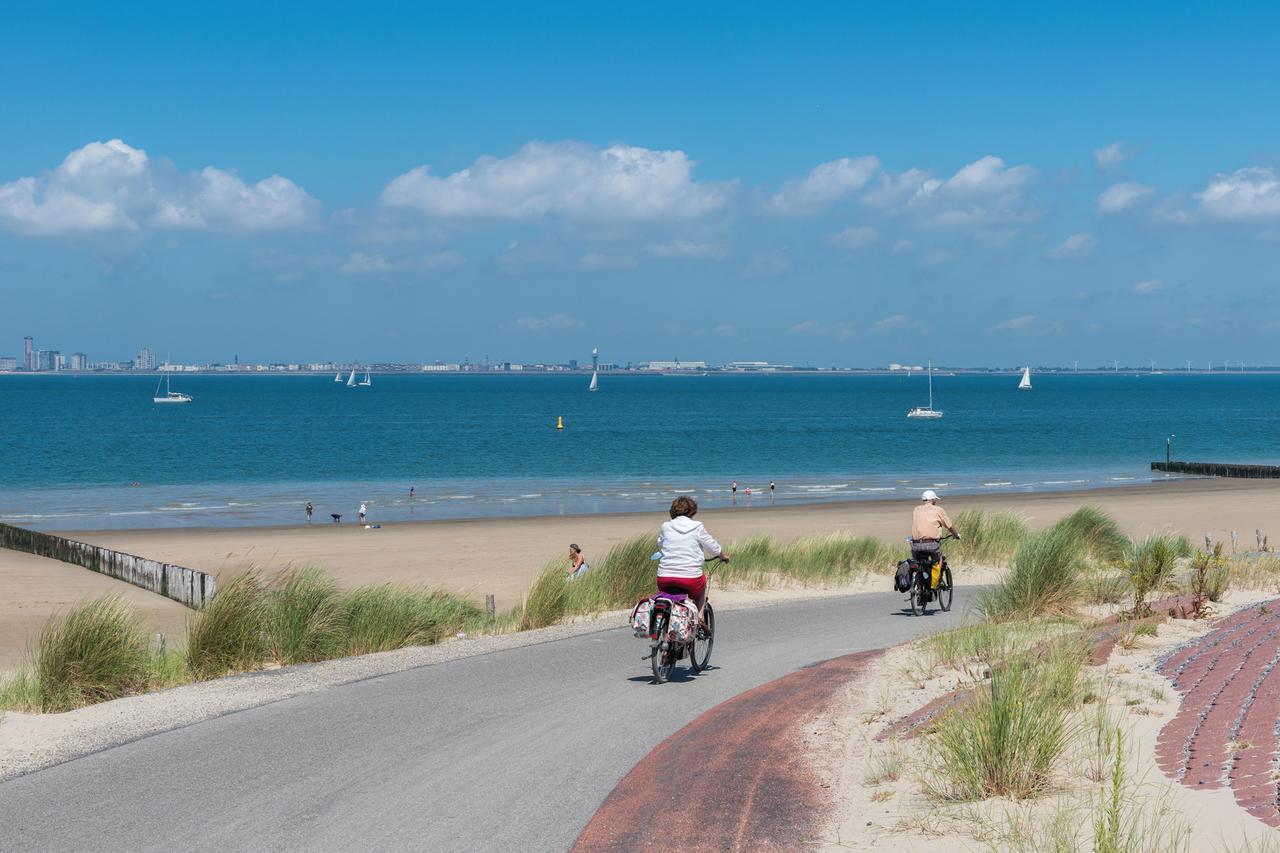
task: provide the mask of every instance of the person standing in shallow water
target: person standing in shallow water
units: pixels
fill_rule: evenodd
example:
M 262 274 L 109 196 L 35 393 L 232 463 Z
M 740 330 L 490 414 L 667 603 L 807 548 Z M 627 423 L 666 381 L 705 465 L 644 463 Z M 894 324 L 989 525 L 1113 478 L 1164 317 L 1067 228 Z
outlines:
M 776 491 L 776 486 L 775 482 L 771 480 L 769 484 L 770 501 L 772 502 L 774 499 Z
M 733 502 L 736 503 L 736 497 L 738 489 L 738 484 L 736 480 L 731 482 L 731 497 Z
M 366 522 L 366 516 L 367 508 L 365 503 L 361 502 L 358 513 L 359 513 L 359 524 L 364 525 Z
M 313 506 L 312 502 L 308 501 L 305 506 L 305 510 L 306 518 L 309 525 L 312 521 L 313 511 Z

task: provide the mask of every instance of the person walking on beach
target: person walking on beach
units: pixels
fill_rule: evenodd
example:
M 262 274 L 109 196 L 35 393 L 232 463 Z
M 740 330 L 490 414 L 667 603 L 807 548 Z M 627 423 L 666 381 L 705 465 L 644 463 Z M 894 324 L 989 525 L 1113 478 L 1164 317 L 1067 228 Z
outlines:
M 570 544 L 569 549 L 569 554 L 570 566 L 567 572 L 569 579 L 573 580 L 578 578 L 585 574 L 590 569 L 589 565 L 582 554 L 581 548 L 576 544 Z
M 703 567 L 708 554 L 727 564 L 729 557 L 701 523 L 693 520 L 698 508 L 696 502 L 688 495 L 675 498 L 670 508 L 670 520 L 662 524 L 658 542 L 660 556 L 657 571 L 657 586 L 659 591 L 671 594 L 684 594 L 696 601 L 700 620 L 703 614 L 708 592 L 708 579 Z
M 771 480 L 769 484 L 770 501 L 772 502 L 774 499 L 776 490 L 776 486 L 775 482 Z
M 305 511 L 306 517 L 308 524 L 312 523 L 313 510 L 313 506 L 312 502 L 308 501 L 305 507 Z
M 358 513 L 359 513 L 359 524 L 364 525 L 366 522 L 366 516 L 367 508 L 365 502 L 361 502 Z

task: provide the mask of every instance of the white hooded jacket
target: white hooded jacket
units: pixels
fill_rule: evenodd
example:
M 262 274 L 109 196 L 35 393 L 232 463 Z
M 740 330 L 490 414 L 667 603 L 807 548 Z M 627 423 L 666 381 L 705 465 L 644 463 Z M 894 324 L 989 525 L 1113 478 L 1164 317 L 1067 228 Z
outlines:
M 696 578 L 702 577 L 704 558 L 721 554 L 721 546 L 707 531 L 701 522 L 693 520 L 686 516 L 680 516 L 662 524 L 658 544 L 661 555 L 657 573 L 659 577 Z

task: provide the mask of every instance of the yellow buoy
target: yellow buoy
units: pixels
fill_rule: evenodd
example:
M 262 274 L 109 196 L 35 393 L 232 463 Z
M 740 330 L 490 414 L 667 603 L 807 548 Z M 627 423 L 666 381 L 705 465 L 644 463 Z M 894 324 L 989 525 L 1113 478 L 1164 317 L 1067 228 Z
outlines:
M 558 416 L 557 421 L 557 430 L 563 430 L 564 426 L 563 425 L 563 420 L 562 416 Z

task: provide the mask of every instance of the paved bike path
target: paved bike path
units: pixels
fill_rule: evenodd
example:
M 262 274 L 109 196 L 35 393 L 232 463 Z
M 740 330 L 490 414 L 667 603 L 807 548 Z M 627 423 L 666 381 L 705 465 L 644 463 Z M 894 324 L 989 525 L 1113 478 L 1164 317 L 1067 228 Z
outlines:
M 619 780 L 656 745 L 718 703 L 818 661 L 896 643 L 958 623 L 968 592 L 960 589 L 952 613 L 915 617 L 903 614 L 903 596 L 893 593 L 831 598 L 719 613 L 712 670 L 696 677 L 680 666 L 670 684 L 652 686 L 644 644 L 624 628 L 423 667 L 273 703 L 135 741 L 0 784 L 0 830 L 5 850 L 221 850 L 246 848 L 280 850 L 567 850 Z

